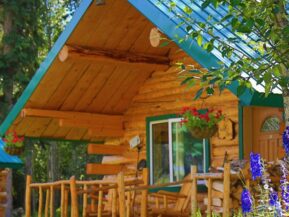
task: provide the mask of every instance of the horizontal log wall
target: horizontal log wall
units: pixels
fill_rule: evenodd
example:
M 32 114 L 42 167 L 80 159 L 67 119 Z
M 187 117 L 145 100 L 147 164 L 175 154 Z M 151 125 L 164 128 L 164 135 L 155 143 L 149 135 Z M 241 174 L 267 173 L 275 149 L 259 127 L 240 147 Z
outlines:
M 221 140 L 216 136 L 211 139 L 211 166 L 220 166 L 223 162 L 226 150 L 229 154 L 229 158 L 238 158 L 238 99 L 230 91 L 226 90 L 221 95 L 217 94 L 204 100 L 200 100 L 194 101 L 193 98 L 196 92 L 199 88 L 196 86 L 189 89 L 187 87 L 179 85 L 182 80 L 179 74 L 179 69 L 175 67 L 171 67 L 166 71 L 156 71 L 151 75 L 140 89 L 138 95 L 135 96 L 133 101 L 124 116 L 124 124 L 125 130 L 124 141 L 129 141 L 134 136 L 139 135 L 146 145 L 146 118 L 149 117 L 167 114 L 178 114 L 181 110 L 183 106 L 188 106 L 193 105 L 199 109 L 212 108 L 217 109 L 221 109 L 227 117 L 231 119 L 234 123 L 234 138 L 231 140 Z M 142 153 L 142 157 L 145 157 L 146 148 L 145 144 Z M 178 54 L 174 59 L 180 59 L 183 55 Z M 130 155 L 136 155 L 136 151 L 134 149 Z M 188 62 L 190 58 L 185 58 L 184 61 Z

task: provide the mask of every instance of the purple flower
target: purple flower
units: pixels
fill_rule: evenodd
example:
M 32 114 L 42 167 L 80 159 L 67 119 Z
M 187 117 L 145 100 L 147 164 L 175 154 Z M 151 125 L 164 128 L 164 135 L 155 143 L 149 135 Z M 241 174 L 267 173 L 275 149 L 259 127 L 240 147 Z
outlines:
M 283 133 L 282 137 L 283 139 L 283 146 L 287 155 L 289 154 L 289 127 L 288 125 Z
M 252 151 L 250 154 L 250 163 L 252 178 L 254 181 L 257 177 L 261 177 L 262 175 L 262 167 L 261 158 L 260 154 L 254 154 Z
M 252 204 L 253 202 L 249 191 L 247 191 L 249 190 L 244 188 L 241 195 L 241 200 L 242 212 L 245 213 L 243 214 L 248 213 L 252 211 Z
M 272 206 L 276 206 L 278 201 L 278 196 L 277 192 L 273 191 L 269 196 L 269 204 Z
M 284 183 L 285 181 L 283 180 L 283 184 L 281 184 L 281 192 L 283 203 L 285 204 L 286 208 L 286 210 L 288 210 L 289 200 L 289 185 L 286 183 Z

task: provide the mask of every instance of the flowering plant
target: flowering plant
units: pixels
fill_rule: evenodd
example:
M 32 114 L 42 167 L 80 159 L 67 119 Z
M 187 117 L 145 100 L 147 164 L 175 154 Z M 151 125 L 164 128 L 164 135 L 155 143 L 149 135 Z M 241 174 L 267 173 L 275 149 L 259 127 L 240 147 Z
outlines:
M 6 147 L 13 147 L 22 148 L 24 145 L 23 140 L 24 142 L 24 137 L 18 137 L 16 133 L 17 132 L 8 131 L 5 136 L 5 138 L 3 138 L 4 143 L 5 141 Z
M 183 118 L 181 122 L 183 124 L 188 128 L 196 128 L 194 127 L 203 128 L 211 128 L 216 126 L 216 124 L 220 122 L 224 117 L 221 110 L 216 111 L 212 109 L 210 109 L 205 112 L 201 111 L 203 110 L 198 110 L 194 107 L 183 107 L 181 114 L 182 118 Z

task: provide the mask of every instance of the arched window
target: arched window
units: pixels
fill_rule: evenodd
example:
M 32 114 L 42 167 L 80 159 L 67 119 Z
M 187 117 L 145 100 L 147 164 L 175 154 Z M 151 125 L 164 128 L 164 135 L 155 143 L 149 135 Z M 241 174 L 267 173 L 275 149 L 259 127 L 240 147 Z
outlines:
M 279 131 L 280 127 L 280 121 L 278 117 L 276 116 L 273 116 L 266 118 L 262 125 L 261 130 L 263 132 Z

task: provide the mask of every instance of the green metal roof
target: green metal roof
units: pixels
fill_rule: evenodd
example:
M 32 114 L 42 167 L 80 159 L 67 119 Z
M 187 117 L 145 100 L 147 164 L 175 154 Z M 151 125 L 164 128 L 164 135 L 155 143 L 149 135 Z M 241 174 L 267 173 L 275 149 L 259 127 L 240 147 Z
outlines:
M 192 1 L 186 0 L 166 0 L 162 1 L 156 0 L 127 0 L 165 34 L 171 39 L 188 54 L 201 65 L 206 68 L 218 67 L 220 61 L 228 65 L 233 61 L 243 57 L 236 53 L 230 58 L 223 58 L 217 47 L 209 53 L 197 44 L 193 39 L 189 39 L 182 42 L 175 40 L 177 35 L 178 38 L 185 38 L 188 33 L 186 29 L 186 25 L 179 25 L 182 23 L 186 23 L 186 20 L 176 14 L 186 14 L 183 10 L 184 6 L 192 8 L 193 13 L 190 15 L 192 20 L 204 22 L 204 21 L 209 22 L 214 28 L 214 30 L 218 36 L 226 39 L 233 35 L 236 37 L 238 36 L 225 24 L 214 25 L 214 21 L 220 21 L 227 13 L 228 8 L 225 6 L 221 6 L 215 9 L 213 6 L 209 6 L 204 9 L 201 6 L 204 0 L 196 0 Z M 267 98 L 263 93 L 256 91 L 263 88 L 261 85 L 256 85 L 256 81 L 252 80 L 252 84 L 257 90 L 252 92 L 248 90 L 240 96 L 237 95 L 238 82 L 233 83 L 227 88 L 232 92 L 239 97 L 240 101 L 243 105 L 253 105 L 266 106 L 283 107 L 283 99 L 281 94 L 270 94 Z M 249 56 L 254 57 L 258 55 L 245 40 L 241 40 L 241 42 L 233 45 L 234 46 L 241 50 Z M 176 9 L 171 10 L 169 6 L 171 2 L 176 3 Z M 204 40 L 209 42 L 210 36 L 208 35 L 204 35 Z M 210 22 L 207 18 L 210 14 L 213 18 Z M 257 37 L 253 35 L 250 37 Z M 195 25 L 193 28 L 197 28 Z

